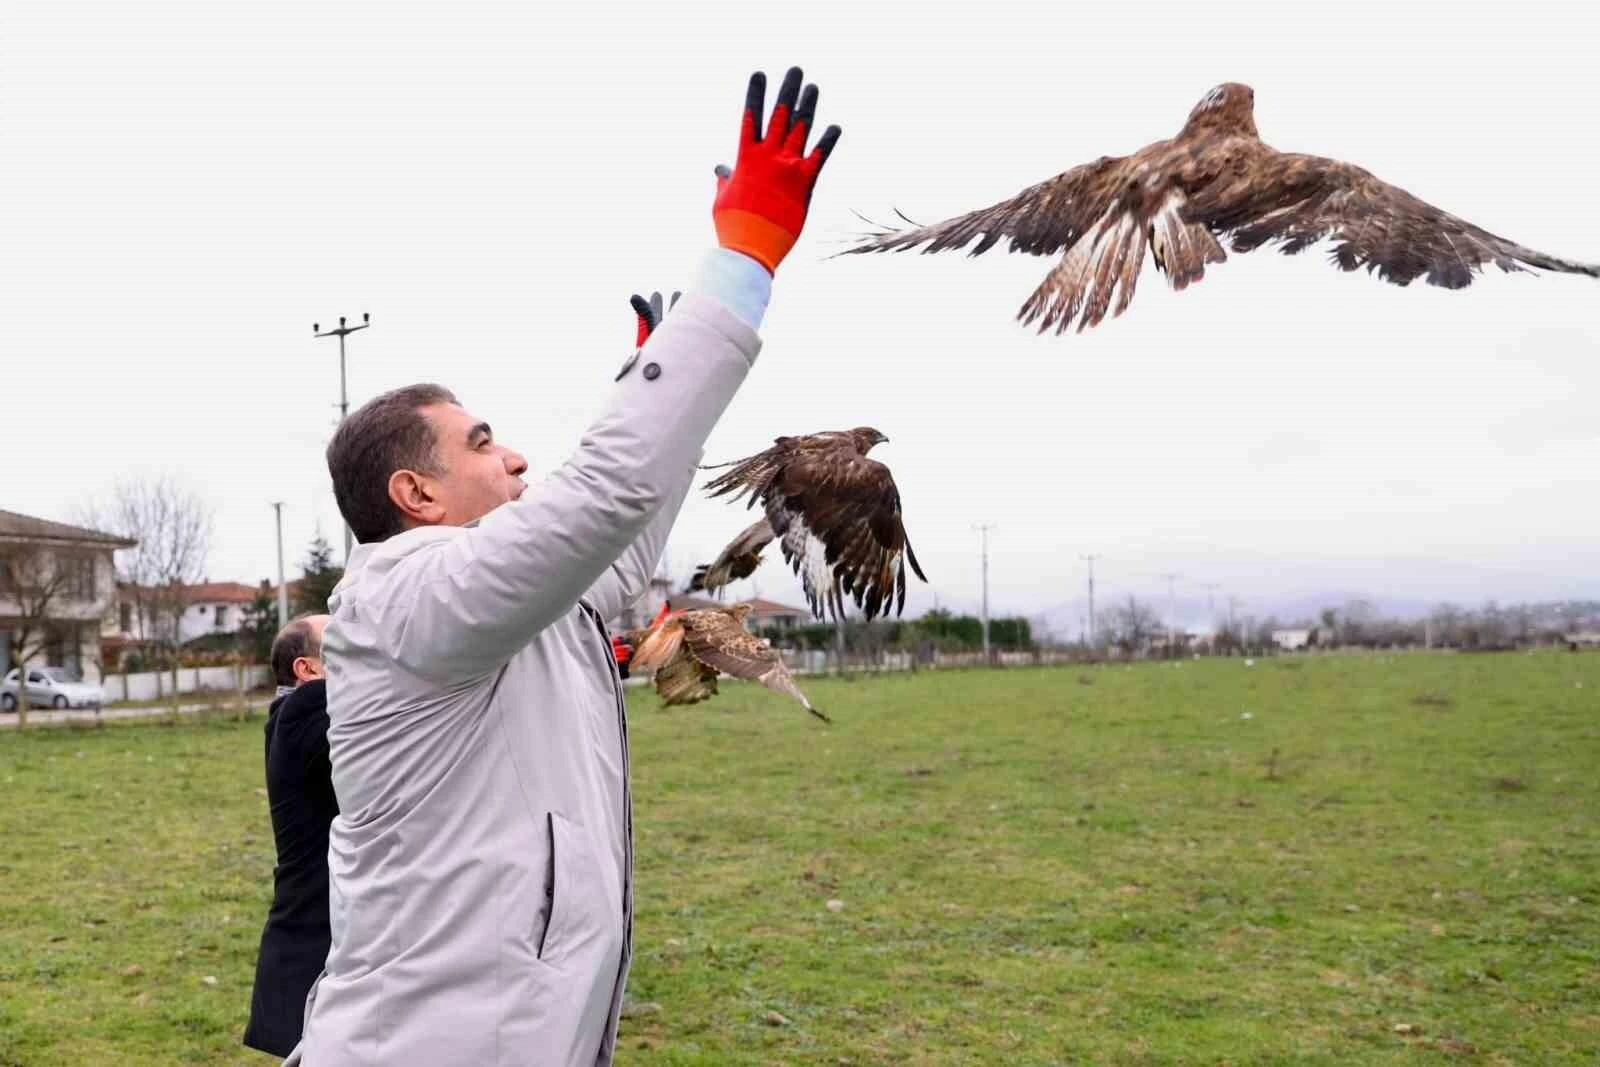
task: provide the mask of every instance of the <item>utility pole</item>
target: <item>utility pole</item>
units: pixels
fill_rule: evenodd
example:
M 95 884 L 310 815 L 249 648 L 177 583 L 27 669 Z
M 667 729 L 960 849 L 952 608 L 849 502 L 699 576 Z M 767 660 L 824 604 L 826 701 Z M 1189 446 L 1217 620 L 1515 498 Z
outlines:
M 1095 641 L 1094 581 L 1093 570 L 1093 563 L 1097 556 L 1092 554 L 1079 557 L 1088 562 L 1088 624 L 1087 628 L 1088 644 L 1091 649 L 1094 647 Z
M 339 317 L 340 326 L 321 333 L 319 324 L 313 323 L 314 338 L 337 336 L 339 340 L 340 374 L 340 422 L 347 416 L 348 406 L 346 375 L 345 337 L 349 334 L 370 327 L 370 314 L 363 313 L 363 323 L 357 326 L 346 326 L 346 316 Z M 352 534 L 348 524 L 344 525 L 345 564 L 348 566 L 352 540 Z
M 284 570 L 282 523 L 283 501 L 274 501 L 272 505 L 276 514 L 277 539 L 278 611 L 278 625 L 281 630 L 288 622 L 288 601 Z
M 988 533 L 993 528 L 992 524 L 978 524 L 973 527 L 981 532 L 982 584 L 981 611 L 983 657 L 986 665 L 991 662 L 989 623 L 988 587 Z
M 1214 623 L 1214 592 L 1220 587 L 1220 583 L 1203 583 L 1208 593 L 1208 616 L 1212 617 Z
M 1169 596 L 1168 625 L 1168 649 L 1176 655 L 1175 630 L 1174 620 L 1175 615 L 1174 581 L 1182 575 L 1176 573 L 1165 573 L 1158 576 L 1165 579 L 1167 583 Z

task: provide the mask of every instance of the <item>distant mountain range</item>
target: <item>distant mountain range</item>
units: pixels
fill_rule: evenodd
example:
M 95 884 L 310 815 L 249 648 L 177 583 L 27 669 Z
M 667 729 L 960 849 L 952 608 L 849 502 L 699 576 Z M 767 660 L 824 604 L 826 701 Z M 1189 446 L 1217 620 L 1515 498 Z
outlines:
M 1368 591 L 1331 589 L 1317 592 L 1302 591 L 1270 596 L 1254 596 L 1237 608 L 1236 617 L 1263 620 L 1270 617 L 1287 626 L 1300 622 L 1317 622 L 1322 611 L 1330 607 L 1341 614 L 1346 604 L 1364 600 L 1380 618 L 1407 620 L 1423 619 L 1442 603 L 1450 603 L 1463 610 L 1477 610 L 1487 599 L 1443 598 L 1427 599 L 1376 594 Z M 1087 615 L 1086 598 L 1061 604 L 1028 615 L 1035 628 L 1062 639 L 1079 637 Z M 1226 600 L 1216 599 L 1210 609 L 1206 597 L 1175 596 L 1173 606 L 1176 624 L 1191 632 L 1211 629 L 1214 621 L 1226 617 Z M 1168 621 L 1168 603 L 1165 597 L 1138 596 L 1138 601 L 1154 611 L 1164 623 Z M 1108 600 L 1096 597 L 1096 609 L 1099 616 L 1127 600 L 1126 595 Z M 1503 607 L 1519 602 L 1503 598 L 1497 602 Z M 1529 600 L 1525 603 L 1549 602 Z

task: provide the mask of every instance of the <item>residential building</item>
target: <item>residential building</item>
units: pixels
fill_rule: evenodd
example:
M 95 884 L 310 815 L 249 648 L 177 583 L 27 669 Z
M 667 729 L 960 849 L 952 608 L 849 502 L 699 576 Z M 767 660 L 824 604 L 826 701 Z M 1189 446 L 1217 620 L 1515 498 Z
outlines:
M 1294 650 L 1308 648 L 1313 642 L 1314 630 L 1305 628 L 1289 628 L 1272 630 L 1271 637 L 1274 644 L 1279 648 L 1286 650 Z
M 669 598 L 673 610 L 692 610 L 729 607 L 738 601 L 672 592 L 672 585 L 666 578 L 658 577 L 651 580 L 649 592 L 633 606 L 608 622 L 608 628 L 614 632 L 646 626 L 654 619 Z M 753 632 L 766 629 L 787 630 L 811 622 L 809 609 L 794 607 L 760 598 L 741 601 L 750 605 L 751 610 L 747 625 Z
M 92 682 L 101 682 L 100 637 L 102 624 L 115 605 L 115 550 L 137 547 L 136 540 L 0 509 L 0 657 L 7 671 L 13 667 L 13 639 L 23 634 L 28 653 L 26 665 L 61 666 Z
M 184 644 L 205 635 L 235 633 L 240 629 L 250 606 L 262 591 L 275 598 L 275 588 L 264 585 L 260 588 L 242 583 L 205 581 L 191 586 L 180 587 L 178 598 L 184 606 L 177 620 L 178 642 Z M 101 636 L 107 639 L 133 643 L 156 640 L 171 640 L 173 625 L 165 607 L 171 600 L 153 595 L 154 591 L 141 588 L 128 583 L 119 583 L 117 591 L 117 610 Z
M 793 607 L 758 597 L 744 602 L 751 606 L 748 625 L 751 630 L 769 629 L 786 630 L 807 624 L 812 621 L 809 609 Z

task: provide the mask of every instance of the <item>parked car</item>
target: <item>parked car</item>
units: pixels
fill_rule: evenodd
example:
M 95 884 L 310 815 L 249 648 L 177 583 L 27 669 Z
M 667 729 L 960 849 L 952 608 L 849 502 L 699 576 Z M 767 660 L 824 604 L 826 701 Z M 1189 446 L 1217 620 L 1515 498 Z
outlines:
M 27 694 L 30 707 L 49 708 L 98 708 L 105 702 L 105 693 L 100 685 L 85 682 L 68 669 L 60 667 L 37 667 L 27 669 Z M 12 669 L 0 685 L 0 711 L 15 712 L 19 702 L 19 669 Z

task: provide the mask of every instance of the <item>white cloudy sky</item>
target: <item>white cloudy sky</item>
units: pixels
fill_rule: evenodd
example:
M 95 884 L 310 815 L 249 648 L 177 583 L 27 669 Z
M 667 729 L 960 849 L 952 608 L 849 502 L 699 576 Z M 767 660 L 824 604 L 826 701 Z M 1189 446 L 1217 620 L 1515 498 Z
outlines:
M 1313 254 L 1237 256 L 1186 293 L 1171 293 L 1149 265 L 1129 313 L 1086 334 L 1037 338 L 1012 316 L 1050 263 L 1022 255 L 825 257 L 860 227 L 850 210 L 934 220 L 991 203 L 1071 165 L 1174 134 L 1200 94 L 1223 79 L 1253 84 L 1262 136 L 1277 147 L 1344 157 L 1498 233 L 1559 255 L 1598 260 L 1595 17 L 1576 4 L 1345 3 L 1314 20 L 1283 4 L 594 4 L 542 12 L 532 3 L 11 2 L 0 47 L 0 355 L 8 369 L 3 507 L 60 519 L 122 475 L 169 468 L 202 487 L 217 510 L 211 577 L 253 581 L 275 570 L 271 499 L 285 499 L 288 556 L 298 560 L 318 523 L 336 542 L 340 529 L 320 451 L 337 415 L 337 348 L 310 327 L 370 311 L 374 327 L 350 338 L 351 402 L 410 380 L 443 380 L 544 470 L 561 462 L 633 340 L 629 293 L 680 286 L 710 241 L 711 166 L 731 159 L 747 73 L 801 64 L 822 89 L 820 122 L 844 126 L 802 245 L 780 271 L 760 363 L 710 443 L 713 461 L 756 450 L 776 435 L 870 423 L 886 432 L 911 534 L 932 583 L 913 602 L 974 606 L 979 585 L 976 522 L 993 522 L 992 610 L 1032 611 L 1075 599 L 1083 585 L 1082 553 L 1096 553 L 1103 594 L 1165 592 L 1157 573 L 1179 571 L 1188 596 L 1210 581 L 1239 596 L 1331 584 L 1420 597 L 1596 593 L 1600 507 L 1600 282 L 1575 276 L 1491 275 L 1459 293 L 1341 274 Z M 669 550 L 680 575 L 747 521 L 723 502 L 692 501 Z M 766 565 L 761 593 L 793 600 L 781 562 Z

